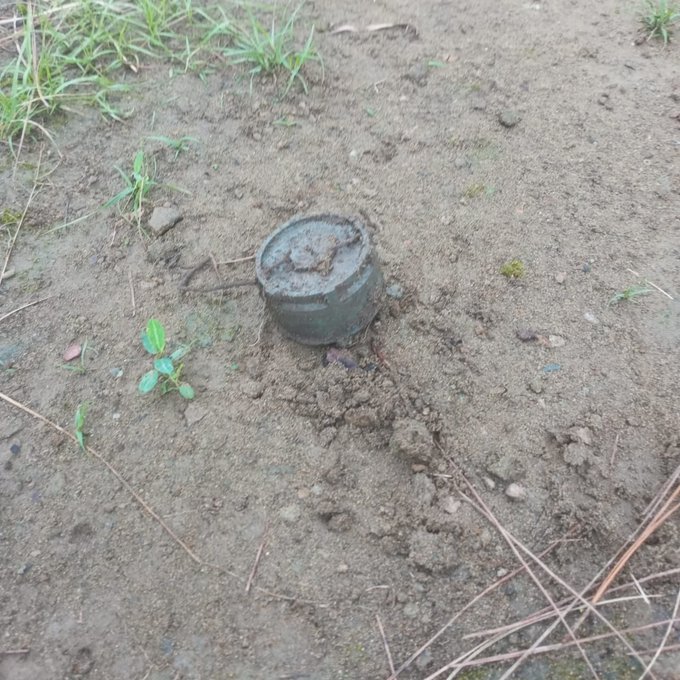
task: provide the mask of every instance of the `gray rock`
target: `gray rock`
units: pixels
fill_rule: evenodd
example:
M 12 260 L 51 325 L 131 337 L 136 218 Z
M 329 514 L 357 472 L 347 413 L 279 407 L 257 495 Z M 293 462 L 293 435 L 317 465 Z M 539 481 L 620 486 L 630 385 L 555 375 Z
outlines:
M 254 400 L 259 398 L 263 395 L 264 391 L 264 384 L 258 381 L 251 380 L 247 380 L 242 383 L 240 387 L 242 393 L 246 396 Z
M 162 206 L 155 208 L 149 220 L 148 225 L 152 232 L 157 237 L 162 235 L 183 219 L 181 214 L 176 206 Z
M 591 312 L 588 311 L 584 313 L 583 318 L 590 323 L 595 325 L 599 323 L 599 321 L 597 317 Z
M 419 473 L 414 475 L 413 480 L 413 491 L 418 503 L 428 507 L 432 502 L 436 494 L 436 488 L 432 480 L 425 473 Z
M 500 112 L 498 118 L 501 125 L 507 128 L 511 128 L 517 125 L 521 120 L 520 116 L 515 110 L 507 109 Z

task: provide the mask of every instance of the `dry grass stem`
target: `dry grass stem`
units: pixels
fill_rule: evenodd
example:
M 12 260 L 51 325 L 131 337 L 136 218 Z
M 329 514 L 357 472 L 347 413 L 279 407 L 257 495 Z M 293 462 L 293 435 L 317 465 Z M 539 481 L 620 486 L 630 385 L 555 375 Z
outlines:
M 651 286 L 671 300 L 675 300 L 671 295 L 661 288 L 647 279 L 643 279 L 639 273 L 627 267 L 627 270 L 637 277 L 643 280 L 645 284 L 646 284 Z
M 249 593 L 251 589 L 261 557 L 265 547 L 267 540 L 267 524 L 265 521 L 265 527 L 263 533 L 262 539 L 259 545 L 254 562 L 245 587 L 245 592 Z
M 389 669 L 392 676 L 395 674 L 395 670 L 393 660 L 381 620 L 378 614 L 376 614 L 376 620 L 382 640 L 384 648 L 388 662 Z
M 133 281 L 132 272 L 130 268 L 128 271 L 128 279 L 130 292 L 132 311 L 133 318 L 136 314 L 136 305 L 134 285 Z
M 25 309 L 43 302 L 50 299 L 55 296 L 47 296 L 25 304 L 1 316 L 0 317 L 0 322 L 8 318 L 14 314 Z
M 651 671 L 658 658 L 664 649 L 667 641 L 673 628 L 674 623 L 678 621 L 677 617 L 680 606 L 680 588 L 677 594 L 672 616 L 665 631 L 661 641 L 649 664 L 646 668 L 639 680 L 643 680 Z
M 10 239 L 2 268 L 0 271 L 0 286 L 1 286 L 16 240 L 25 220 L 27 213 L 35 195 L 38 185 L 44 147 L 41 146 L 34 176 L 33 184 L 28 198 L 14 232 Z
M 192 560 L 199 565 L 205 564 L 174 532 L 153 509 L 133 488 L 121 474 L 102 456 L 90 447 L 86 446 L 86 451 L 104 465 L 149 516 L 156 521 L 175 543 L 181 547 Z M 0 391 L 0 399 L 40 421 L 48 425 L 77 444 L 77 440 L 74 435 L 44 416 L 6 395 Z

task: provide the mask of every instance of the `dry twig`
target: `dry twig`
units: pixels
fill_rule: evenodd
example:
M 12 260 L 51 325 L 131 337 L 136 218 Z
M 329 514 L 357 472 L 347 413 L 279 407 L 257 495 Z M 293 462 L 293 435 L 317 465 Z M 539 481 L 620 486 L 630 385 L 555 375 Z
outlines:
M 393 660 L 381 620 L 378 614 L 376 614 L 376 620 L 382 640 L 384 648 L 388 662 L 389 669 L 392 676 L 394 677 L 395 671 Z
M 52 298 L 53 296 L 47 296 L 23 305 L 7 313 L 0 317 L 0 322 L 8 318 L 14 314 L 25 309 L 38 304 Z
M 267 541 L 267 535 L 268 527 L 266 521 L 265 523 L 262 539 L 258 548 L 253 566 L 249 575 L 245 588 L 245 592 L 249 594 L 261 557 Z

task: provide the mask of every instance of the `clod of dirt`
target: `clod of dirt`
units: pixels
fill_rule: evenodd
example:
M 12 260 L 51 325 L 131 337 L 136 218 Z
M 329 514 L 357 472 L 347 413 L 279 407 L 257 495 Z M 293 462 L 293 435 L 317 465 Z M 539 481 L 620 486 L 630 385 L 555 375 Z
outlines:
M 393 433 L 389 444 L 390 450 L 410 462 L 429 464 L 433 461 L 433 452 L 432 437 L 426 426 L 422 423 L 412 419 L 401 419 L 394 423 Z
M 71 668 L 71 675 L 76 678 L 81 678 L 89 674 L 94 666 L 94 661 L 91 650 L 87 647 L 81 647 L 76 653 Z
M 431 665 L 434 659 L 432 653 L 428 648 L 416 658 L 415 663 L 416 667 L 423 672 L 427 667 Z
M 182 216 L 177 206 L 163 206 L 155 208 L 149 220 L 148 225 L 155 237 L 162 235 L 182 220 Z
M 338 505 L 335 501 L 328 499 L 322 499 L 316 507 L 316 512 L 320 519 L 325 522 L 329 530 L 335 532 L 344 532 L 349 530 L 353 523 L 353 515 L 350 511 Z
M 252 380 L 248 380 L 241 384 L 240 388 L 242 393 L 249 398 L 254 400 L 259 399 L 263 395 L 264 391 L 264 386 L 261 382 Z
M 499 122 L 502 126 L 507 128 L 511 128 L 517 125 L 521 120 L 520 115 L 516 111 L 509 109 L 501 111 L 498 117 Z
M 442 573 L 450 571 L 457 566 L 457 551 L 454 539 L 450 534 L 440 533 L 431 533 L 423 529 L 418 529 L 410 536 L 409 547 L 409 560 L 416 567 L 429 573 Z
M 563 458 L 566 463 L 571 466 L 577 467 L 590 461 L 590 453 L 586 445 L 580 443 L 572 442 L 563 449 Z
M 421 62 L 416 64 L 405 74 L 405 78 L 410 81 L 421 87 L 426 85 L 429 73 L 427 65 Z
M 419 473 L 414 475 L 413 479 L 412 488 L 417 502 L 423 506 L 427 506 L 431 505 L 436 495 L 436 488 L 433 482 L 426 474 Z

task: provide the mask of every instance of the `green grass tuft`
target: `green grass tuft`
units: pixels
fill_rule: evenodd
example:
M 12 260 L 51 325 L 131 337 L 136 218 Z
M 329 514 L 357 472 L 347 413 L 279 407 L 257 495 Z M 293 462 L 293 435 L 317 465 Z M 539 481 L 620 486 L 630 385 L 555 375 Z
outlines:
M 669 42 L 671 35 L 673 25 L 680 20 L 680 6 L 672 0 L 645 0 L 642 12 L 642 20 L 648 33 L 648 40 L 656 37 L 662 39 L 665 45 Z

